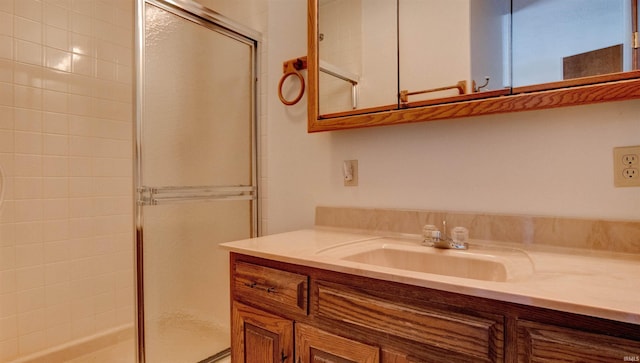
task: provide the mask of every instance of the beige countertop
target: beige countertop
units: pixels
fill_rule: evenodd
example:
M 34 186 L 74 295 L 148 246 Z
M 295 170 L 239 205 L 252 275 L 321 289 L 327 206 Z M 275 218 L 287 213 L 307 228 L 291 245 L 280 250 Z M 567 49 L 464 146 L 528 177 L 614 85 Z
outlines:
M 640 324 L 640 256 L 632 254 L 604 253 L 554 248 L 530 248 L 524 245 L 471 240 L 469 251 L 440 250 L 436 253 L 454 255 L 458 253 L 482 253 L 489 251 L 509 251 L 502 257 L 508 259 L 510 254 L 517 257 L 512 267 L 517 270 L 530 263 L 530 272 L 502 282 L 480 280 L 407 270 L 402 268 L 393 268 L 346 260 L 342 258 L 345 254 L 354 253 L 369 248 L 377 248 L 391 245 L 410 250 L 431 249 L 420 245 L 420 236 L 404 235 L 381 235 L 365 231 L 325 228 L 315 228 L 225 243 L 221 246 L 233 252 L 290 263 L 457 293 L 592 316 L 636 324 Z

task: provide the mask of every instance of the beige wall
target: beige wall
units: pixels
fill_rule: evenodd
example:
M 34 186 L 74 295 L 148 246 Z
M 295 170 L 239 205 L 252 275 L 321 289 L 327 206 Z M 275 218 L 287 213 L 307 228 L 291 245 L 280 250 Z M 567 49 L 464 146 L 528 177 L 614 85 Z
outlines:
M 25 0 L 0 0 L 0 163 L 6 173 L 6 199 L 0 213 L 0 361 L 6 361 L 133 322 L 132 215 L 132 90 L 133 2 L 126 0 L 47 1 Z
M 326 205 L 433 209 L 607 218 L 636 219 L 640 218 L 640 188 L 614 188 L 612 173 L 612 147 L 640 144 L 640 100 L 631 101 L 407 125 L 308 135 L 306 131 L 306 101 L 287 108 L 278 102 L 276 90 L 282 60 L 306 54 L 306 2 L 293 0 L 269 1 L 269 81 L 267 97 L 269 106 L 268 125 L 268 232 L 272 233 L 312 226 L 315 205 Z M 359 159 L 360 187 L 342 187 L 341 162 L 347 159 Z

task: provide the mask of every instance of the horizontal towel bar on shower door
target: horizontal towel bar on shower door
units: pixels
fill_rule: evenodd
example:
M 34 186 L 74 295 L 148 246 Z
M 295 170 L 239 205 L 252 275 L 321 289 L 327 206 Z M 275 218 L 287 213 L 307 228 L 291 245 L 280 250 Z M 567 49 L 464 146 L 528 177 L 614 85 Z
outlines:
M 254 186 L 189 186 L 179 187 L 175 186 L 153 187 L 148 187 L 144 186 L 137 189 L 138 197 L 137 203 L 140 205 L 156 205 L 164 203 L 174 203 L 200 201 L 223 200 L 252 200 L 256 199 L 255 193 L 256 189 Z

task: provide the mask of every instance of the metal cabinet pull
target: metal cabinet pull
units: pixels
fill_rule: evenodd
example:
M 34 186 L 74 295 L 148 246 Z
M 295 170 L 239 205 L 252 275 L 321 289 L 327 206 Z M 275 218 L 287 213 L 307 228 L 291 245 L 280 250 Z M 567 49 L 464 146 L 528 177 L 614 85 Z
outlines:
M 271 287 L 264 285 L 259 284 L 256 282 L 253 282 L 249 283 L 244 283 L 244 285 L 250 288 L 264 291 L 268 293 L 274 293 L 276 292 L 276 288 L 275 287 Z

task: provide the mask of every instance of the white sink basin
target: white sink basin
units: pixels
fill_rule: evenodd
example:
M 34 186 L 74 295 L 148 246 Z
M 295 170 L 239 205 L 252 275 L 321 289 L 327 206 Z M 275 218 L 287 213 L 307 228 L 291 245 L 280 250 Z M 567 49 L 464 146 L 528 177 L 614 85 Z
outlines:
M 507 248 L 496 248 L 470 245 L 469 250 L 445 250 L 422 246 L 417 243 L 392 242 L 385 238 L 376 240 L 338 247 L 327 252 L 341 260 L 394 269 L 487 281 L 504 282 L 518 280 L 532 275 L 534 270 L 532 261 L 524 251 Z

